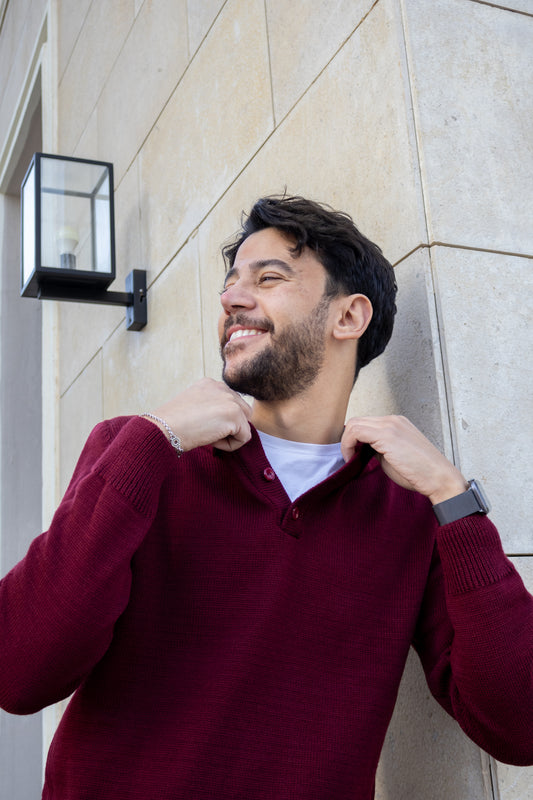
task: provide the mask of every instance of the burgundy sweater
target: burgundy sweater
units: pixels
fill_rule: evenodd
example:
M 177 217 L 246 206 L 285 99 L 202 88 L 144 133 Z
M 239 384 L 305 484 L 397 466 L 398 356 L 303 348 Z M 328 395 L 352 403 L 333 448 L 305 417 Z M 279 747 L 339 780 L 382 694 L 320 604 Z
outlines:
M 141 418 L 120 418 L 99 425 L 90 436 L 69 487 L 48 532 L 35 539 L 26 557 L 0 583 L 0 705 L 12 713 L 30 713 L 74 693 L 49 752 L 43 798 L 53 800 L 371 800 L 377 763 L 410 644 L 418 649 L 432 693 L 477 743 L 504 762 L 533 763 L 533 600 L 503 552 L 497 533 L 488 518 L 475 515 L 438 529 L 428 500 L 391 483 L 364 446 L 340 471 L 291 503 L 269 466 L 257 436 L 234 454 L 201 447 L 178 459 L 158 427 Z

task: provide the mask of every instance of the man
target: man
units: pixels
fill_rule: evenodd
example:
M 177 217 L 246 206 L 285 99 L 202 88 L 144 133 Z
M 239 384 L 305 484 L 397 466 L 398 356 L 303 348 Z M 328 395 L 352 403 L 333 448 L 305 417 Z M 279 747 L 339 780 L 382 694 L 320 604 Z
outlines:
M 393 417 L 344 420 L 356 371 L 384 349 L 393 326 L 395 287 L 391 266 L 346 216 L 300 198 L 283 197 L 258 200 L 234 244 L 224 249 L 229 266 L 221 299 L 220 334 L 224 383 L 203 379 L 151 414 L 102 422 L 92 433 L 49 531 L 34 541 L 25 559 L 1 582 L 0 702 L 9 711 L 26 714 L 74 693 L 50 750 L 43 797 L 49 800 L 178 798 L 230 800 L 371 800 L 376 767 L 410 644 L 419 652 L 432 692 L 474 741 L 500 759 L 517 764 L 533 763 L 533 601 L 503 551 L 481 495 L 407 420 Z M 251 407 L 239 393 L 255 397 Z

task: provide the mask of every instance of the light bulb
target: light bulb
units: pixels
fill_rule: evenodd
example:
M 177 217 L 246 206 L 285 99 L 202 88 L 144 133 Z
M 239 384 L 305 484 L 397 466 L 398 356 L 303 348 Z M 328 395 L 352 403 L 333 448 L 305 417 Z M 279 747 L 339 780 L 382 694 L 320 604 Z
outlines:
M 59 251 L 60 261 L 60 267 L 66 269 L 76 269 L 76 261 L 75 250 L 79 242 L 79 235 L 77 230 L 71 226 L 63 226 L 58 231 L 56 238 Z

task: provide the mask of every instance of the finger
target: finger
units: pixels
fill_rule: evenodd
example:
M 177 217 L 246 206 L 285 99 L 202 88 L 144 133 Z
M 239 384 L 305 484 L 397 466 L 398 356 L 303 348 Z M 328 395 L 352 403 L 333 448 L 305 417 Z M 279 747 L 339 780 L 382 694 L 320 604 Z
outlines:
M 382 417 L 368 417 L 352 418 L 346 423 L 345 430 L 347 437 L 352 437 L 358 441 L 370 444 L 378 450 L 386 447 L 386 443 L 413 433 L 420 435 L 416 428 L 407 420 L 400 416 L 384 416 Z
M 232 392 L 235 396 L 235 400 L 244 413 L 247 420 L 250 420 L 252 415 L 252 406 L 247 402 L 244 399 L 241 395 L 236 392 Z
M 356 419 L 351 419 L 346 423 L 341 440 L 341 453 L 345 461 L 348 462 L 353 456 L 359 442 L 367 441 L 367 439 L 360 437 Z
M 251 427 L 246 418 L 234 431 L 225 437 L 213 442 L 213 446 L 219 449 L 232 452 L 238 449 L 248 442 L 251 438 Z
M 199 383 L 199 385 L 203 391 L 210 392 L 216 392 L 219 400 L 224 398 L 238 405 L 239 407 L 244 413 L 247 419 L 250 419 L 252 414 L 252 407 L 239 393 L 229 388 L 227 385 L 220 381 L 216 381 L 209 378 L 204 378 Z
M 398 416 L 385 416 L 381 417 L 353 417 L 346 422 L 341 444 L 341 451 L 346 461 L 352 457 L 358 443 L 369 444 L 377 454 L 385 454 L 391 443 L 398 437 L 403 427 L 408 426 L 416 430 L 405 418 Z
M 347 432 L 346 429 L 341 438 L 341 453 L 343 458 L 346 463 L 353 457 L 356 447 L 358 440 L 351 435 L 351 432 Z

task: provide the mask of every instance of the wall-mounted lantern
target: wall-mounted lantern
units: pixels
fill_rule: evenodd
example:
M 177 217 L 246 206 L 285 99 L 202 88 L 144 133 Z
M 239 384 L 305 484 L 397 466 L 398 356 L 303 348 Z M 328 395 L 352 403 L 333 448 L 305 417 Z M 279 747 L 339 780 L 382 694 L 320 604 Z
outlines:
M 126 292 L 107 291 L 107 287 L 115 278 L 115 251 L 113 185 L 113 165 L 105 162 L 35 153 L 21 187 L 22 230 L 21 259 L 21 295 L 42 299 L 65 300 L 126 306 L 127 330 L 140 330 L 147 323 L 146 270 L 134 270 L 126 277 Z

